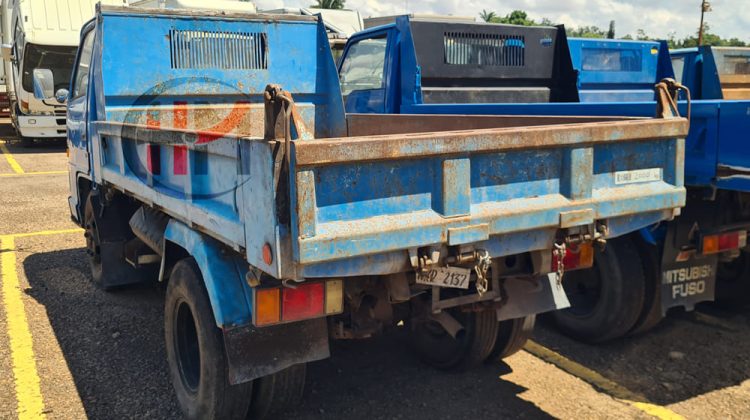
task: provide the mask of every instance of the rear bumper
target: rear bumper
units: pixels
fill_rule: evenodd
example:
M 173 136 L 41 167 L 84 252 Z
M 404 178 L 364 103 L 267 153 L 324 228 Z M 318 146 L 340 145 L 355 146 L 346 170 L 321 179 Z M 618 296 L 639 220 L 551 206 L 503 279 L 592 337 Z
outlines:
M 66 137 L 66 120 L 65 116 L 34 116 L 18 115 L 18 121 L 17 128 L 21 136 L 33 138 L 62 138 Z

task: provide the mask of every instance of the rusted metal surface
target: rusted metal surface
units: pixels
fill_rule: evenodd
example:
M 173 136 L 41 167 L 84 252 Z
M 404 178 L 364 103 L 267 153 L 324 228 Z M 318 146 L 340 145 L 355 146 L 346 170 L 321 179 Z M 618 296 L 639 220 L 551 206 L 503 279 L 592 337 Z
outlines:
M 568 124 L 613 121 L 621 121 L 636 118 L 596 116 L 531 116 L 459 115 L 405 114 L 384 115 L 380 114 L 347 114 L 348 136 L 361 136 L 415 133 L 435 131 L 447 131 L 521 127 L 544 126 L 556 124 Z
M 317 16 L 297 15 L 266 14 L 260 13 L 247 13 L 206 10 L 176 9 L 166 9 L 142 8 L 138 7 L 137 10 L 139 14 L 144 14 L 172 16 L 181 16 L 205 19 L 215 18 L 228 19 L 233 19 L 252 20 L 264 22 L 297 22 L 301 21 L 314 22 L 318 20 Z M 103 12 L 129 14 L 134 12 L 133 7 L 124 7 L 103 5 L 99 6 Z
M 465 153 L 475 153 L 589 145 L 622 142 L 684 138 L 688 132 L 689 124 L 687 118 L 669 119 L 648 119 L 578 124 L 570 124 L 523 128 L 506 128 L 379 136 L 336 138 L 294 143 L 296 162 L 298 166 L 321 165 L 348 162 L 372 161 Z M 398 119 L 391 120 L 385 115 L 382 124 L 398 124 Z M 462 116 L 442 115 L 446 119 L 458 119 Z

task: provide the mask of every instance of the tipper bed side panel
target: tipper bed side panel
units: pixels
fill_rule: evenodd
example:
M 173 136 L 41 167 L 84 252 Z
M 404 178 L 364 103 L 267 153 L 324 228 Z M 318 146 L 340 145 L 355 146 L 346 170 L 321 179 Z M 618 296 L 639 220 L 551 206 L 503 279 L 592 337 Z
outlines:
M 102 8 L 97 22 L 98 42 L 94 56 L 100 69 L 94 81 L 99 109 L 92 121 L 92 145 L 95 180 L 118 188 L 237 249 L 247 248 L 248 259 L 261 261 L 258 241 L 278 242 L 278 225 L 273 207 L 258 204 L 274 202 L 273 173 L 260 169 L 260 164 L 273 165 L 272 157 L 251 167 L 250 151 L 271 147 L 264 137 L 264 92 L 267 85 L 276 83 L 293 95 L 297 109 L 311 137 L 345 136 L 345 120 L 336 72 L 324 29 L 314 17 L 293 17 L 262 15 L 195 15 L 190 12 Z M 258 143 L 259 147 L 242 147 L 246 143 Z M 275 267 L 265 267 L 275 274 Z
M 613 221 L 613 237 L 666 218 L 663 213 L 684 205 L 682 161 L 687 122 L 683 119 L 645 119 L 609 122 L 529 127 L 518 129 L 494 129 L 321 140 L 293 143 L 296 196 L 300 203 L 295 224 L 299 233 L 294 254 L 302 265 L 408 249 L 431 244 L 457 245 L 471 243 L 488 250 L 492 256 L 551 248 L 557 229 L 587 224 L 606 219 Z

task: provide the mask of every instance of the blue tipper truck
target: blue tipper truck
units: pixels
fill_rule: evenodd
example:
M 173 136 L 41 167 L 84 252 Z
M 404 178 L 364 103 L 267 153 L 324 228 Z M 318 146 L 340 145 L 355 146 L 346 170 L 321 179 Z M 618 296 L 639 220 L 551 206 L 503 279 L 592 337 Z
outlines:
M 685 183 L 688 189 L 687 204 L 678 218 L 644 229 L 633 237 L 642 251 L 646 284 L 646 297 L 637 331 L 644 331 L 656 325 L 669 308 L 676 307 L 693 308 L 696 303 L 717 299 L 729 303 L 740 303 L 750 301 L 750 258 L 747 247 L 747 234 L 750 225 L 750 150 L 747 146 L 747 134 L 750 129 L 750 48 L 718 48 L 706 46 L 669 52 L 665 42 L 570 39 L 569 44 L 573 65 L 579 72 L 578 82 L 581 101 L 592 102 L 612 101 L 633 102 L 619 105 L 619 110 L 628 109 L 628 115 L 648 115 L 652 106 L 638 101 L 654 100 L 646 88 L 665 77 L 673 77 L 691 92 L 690 103 L 682 102 L 679 109 L 690 116 L 690 131 L 686 140 L 685 163 Z M 575 302 L 572 308 L 561 313 L 576 311 Z
M 338 64 L 345 107 L 350 119 L 372 114 L 395 113 L 418 129 L 424 115 L 459 114 L 484 115 L 515 115 L 521 118 L 579 115 L 665 116 L 664 110 L 675 108 L 675 96 L 666 94 L 665 87 L 677 88 L 678 84 L 666 81 L 662 83 L 630 57 L 622 62 L 639 70 L 636 78 L 621 72 L 610 72 L 605 76 L 630 77 L 626 82 L 603 83 L 601 74 L 579 73 L 574 66 L 575 54 L 570 50 L 563 27 L 523 27 L 493 24 L 444 22 L 396 17 L 393 23 L 363 31 L 351 37 Z M 572 309 L 551 313 L 567 333 L 591 341 L 603 341 L 649 327 L 646 317 L 654 303 L 654 284 L 642 267 L 652 248 L 643 243 L 633 241 L 631 233 L 672 218 L 672 214 L 659 211 L 645 211 L 620 220 L 615 230 L 610 222 L 607 247 L 596 247 L 593 269 L 572 271 L 571 264 L 563 264 L 568 272 L 562 281 L 572 305 Z M 591 198 L 602 197 L 614 188 L 632 188 L 644 197 L 634 198 L 634 202 L 655 203 L 662 189 L 681 185 L 683 157 L 680 143 L 661 142 L 649 144 L 625 141 L 618 150 L 594 147 L 590 166 L 574 169 L 594 181 L 584 195 Z M 543 168 L 536 176 L 545 188 L 526 192 L 550 199 L 549 192 L 565 194 L 564 186 L 547 188 L 556 174 L 546 171 L 561 162 L 534 160 Z M 484 165 L 505 167 L 510 175 L 519 170 L 513 159 L 500 155 L 484 161 Z M 644 54 L 654 62 L 648 65 L 669 67 L 669 57 L 648 45 L 647 50 L 634 55 Z M 611 65 L 606 54 L 593 57 Z M 572 156 L 560 155 L 564 166 Z M 444 124 L 451 124 L 454 118 L 444 117 Z M 388 133 L 389 128 L 383 125 L 381 133 Z M 610 102 L 615 100 L 644 102 Z
M 268 416 L 299 399 L 304 385 L 305 363 L 329 357 L 329 338 L 365 338 L 401 323 L 422 359 L 438 368 L 457 369 L 512 354 L 524 344 L 536 314 L 568 305 L 560 281 L 568 269 L 592 264 L 594 244 L 673 216 L 685 202 L 682 174 L 683 139 L 689 126 L 666 102 L 662 118 L 576 117 L 345 115 L 339 82 L 323 24 L 314 17 L 255 15 L 102 7 L 84 28 L 69 91 L 54 92 L 48 71 L 38 68 L 33 77 L 37 98 L 67 100 L 71 215 L 84 228 L 93 280 L 105 289 L 151 280 L 166 282 L 165 339 L 170 374 L 179 404 L 187 418 L 235 418 Z M 625 178 L 657 167 L 661 179 L 635 183 Z

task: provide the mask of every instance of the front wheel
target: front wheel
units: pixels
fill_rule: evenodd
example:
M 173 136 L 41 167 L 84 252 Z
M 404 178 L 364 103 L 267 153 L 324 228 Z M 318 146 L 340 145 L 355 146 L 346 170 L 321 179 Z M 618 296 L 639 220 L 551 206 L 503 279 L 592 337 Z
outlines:
M 582 341 L 595 343 L 621 337 L 628 333 L 635 325 L 643 311 L 646 288 L 646 283 L 642 261 L 630 238 L 618 238 L 609 241 L 604 251 L 595 250 L 594 267 L 565 273 L 563 280 L 563 286 L 571 304 L 569 308 L 553 312 L 552 316 L 558 328 L 565 334 Z
M 228 375 L 228 368 L 221 331 L 217 328 L 208 296 L 198 266 L 191 257 L 178 262 L 172 271 L 166 293 L 165 312 L 165 331 L 166 347 L 171 379 L 179 403 L 185 417 L 189 419 L 242 419 L 246 417 L 252 396 L 252 382 L 238 385 L 230 385 Z

